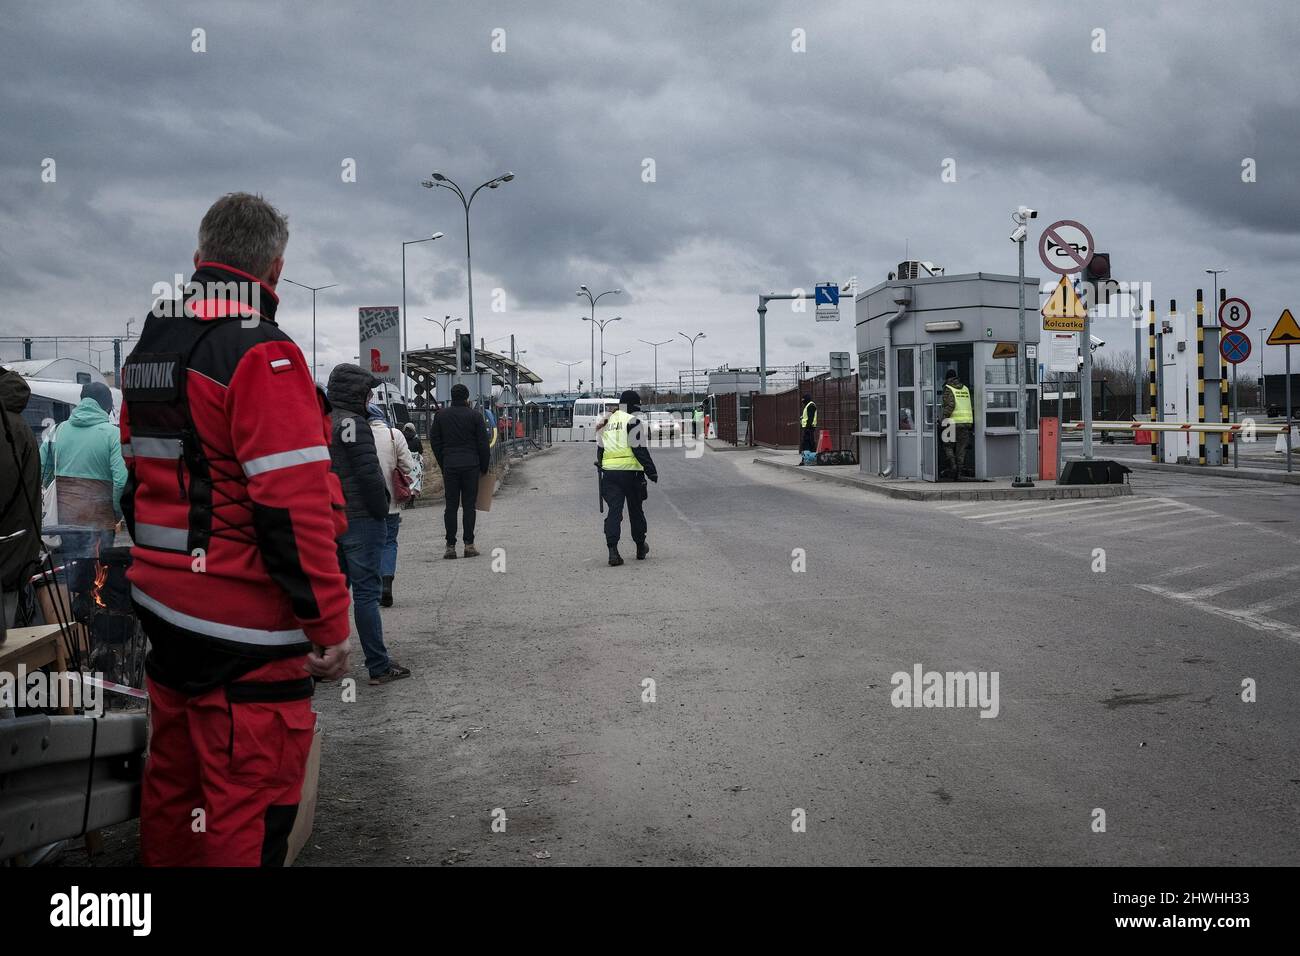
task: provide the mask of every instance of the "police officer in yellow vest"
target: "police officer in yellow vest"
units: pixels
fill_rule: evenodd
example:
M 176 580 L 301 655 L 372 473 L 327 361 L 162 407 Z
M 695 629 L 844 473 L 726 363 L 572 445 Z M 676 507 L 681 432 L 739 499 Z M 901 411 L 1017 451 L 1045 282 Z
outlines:
M 600 492 L 609 509 L 603 522 L 610 567 L 624 564 L 618 550 L 624 504 L 626 500 L 637 560 L 643 560 L 650 551 L 646 542 L 647 526 L 643 505 L 647 492 L 646 479 L 657 482 L 657 471 L 647 448 L 647 434 L 642 420 L 633 413 L 639 411 L 639 393 L 629 389 L 620 395 L 620 405 L 597 430 L 597 467 L 600 471 Z
M 802 399 L 802 409 L 800 419 L 801 434 L 800 443 L 800 465 L 804 465 L 803 452 L 815 452 L 817 447 L 816 432 L 818 421 L 817 407 L 810 394 L 803 394 Z
M 946 375 L 943 393 L 943 420 L 941 424 L 941 437 L 945 461 L 945 476 L 957 481 L 961 481 L 965 473 L 965 463 L 972 443 L 973 411 L 970 389 L 961 383 L 955 369 L 949 369 Z

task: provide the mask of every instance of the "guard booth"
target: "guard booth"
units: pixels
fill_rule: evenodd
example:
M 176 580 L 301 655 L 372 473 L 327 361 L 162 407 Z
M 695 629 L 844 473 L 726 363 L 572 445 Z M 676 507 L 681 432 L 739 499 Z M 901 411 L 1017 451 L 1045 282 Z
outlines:
M 859 365 L 860 429 L 856 433 L 861 471 L 872 474 L 936 481 L 944 464 L 940 445 L 943 382 L 950 368 L 970 390 L 973 413 L 972 443 L 965 462 L 965 477 L 972 479 L 1014 477 L 1018 469 L 1017 416 L 1018 276 L 975 273 L 889 280 L 859 294 L 854 301 Z M 1026 468 L 1032 476 L 1038 472 L 1038 388 L 1036 356 L 1021 356 L 1026 375 Z M 1037 278 L 1025 277 L 1026 345 L 1038 345 L 1041 327 Z

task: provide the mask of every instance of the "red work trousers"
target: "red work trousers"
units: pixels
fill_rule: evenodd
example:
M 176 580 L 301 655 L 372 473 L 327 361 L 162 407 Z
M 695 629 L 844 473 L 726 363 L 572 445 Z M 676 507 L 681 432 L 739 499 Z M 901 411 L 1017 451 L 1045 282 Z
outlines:
M 304 669 L 305 656 L 270 662 L 226 686 L 190 697 L 148 680 L 150 703 L 148 756 L 144 772 L 141 807 L 141 859 L 145 866 L 283 866 L 316 722 L 311 706 L 312 683 Z

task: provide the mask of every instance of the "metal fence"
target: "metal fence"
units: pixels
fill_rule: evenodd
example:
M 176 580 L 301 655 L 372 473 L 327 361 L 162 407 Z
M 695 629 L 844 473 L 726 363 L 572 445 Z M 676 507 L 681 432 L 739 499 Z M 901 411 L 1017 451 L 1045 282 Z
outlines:
M 752 395 L 749 433 L 749 444 L 773 447 L 797 447 L 800 439 L 800 421 L 803 394 L 810 394 L 818 409 L 818 429 L 829 431 L 833 451 L 856 450 L 852 432 L 857 430 L 859 415 L 858 381 L 856 373 L 849 377 L 833 378 L 828 374 L 799 382 L 796 387 L 783 392 Z

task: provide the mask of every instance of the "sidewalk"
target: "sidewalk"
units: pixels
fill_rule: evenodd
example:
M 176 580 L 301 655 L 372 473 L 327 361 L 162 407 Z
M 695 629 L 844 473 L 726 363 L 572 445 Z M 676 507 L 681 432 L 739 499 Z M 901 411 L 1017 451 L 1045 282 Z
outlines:
M 862 473 L 858 465 L 836 466 L 803 466 L 771 456 L 754 457 L 755 463 L 793 473 L 803 477 L 847 486 L 897 499 L 917 501 L 953 501 L 1103 498 L 1133 495 L 1131 485 L 1071 485 L 1058 487 L 1054 481 L 1036 481 L 1033 488 L 1012 488 L 1010 478 L 956 483 L 934 483 L 911 479 L 888 479 Z

